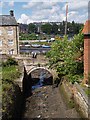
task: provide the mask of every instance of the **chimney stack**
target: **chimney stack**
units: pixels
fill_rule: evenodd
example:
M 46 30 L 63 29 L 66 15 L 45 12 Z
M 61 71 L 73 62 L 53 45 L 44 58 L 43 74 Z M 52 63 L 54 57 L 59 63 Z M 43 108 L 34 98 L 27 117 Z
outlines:
M 10 16 L 14 17 L 12 16 L 14 16 L 14 11 L 12 10 L 10 10 Z

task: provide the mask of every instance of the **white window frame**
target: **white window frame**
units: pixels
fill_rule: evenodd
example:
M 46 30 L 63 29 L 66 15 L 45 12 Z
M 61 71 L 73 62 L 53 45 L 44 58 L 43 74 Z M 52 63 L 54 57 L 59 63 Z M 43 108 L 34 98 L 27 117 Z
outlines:
M 0 35 L 2 35 L 2 30 L 0 30 Z
M 0 46 L 2 46 L 2 40 L 0 40 Z
M 8 30 L 8 35 L 13 35 L 13 30 Z
M 0 54 L 2 54 L 2 50 L 0 50 Z
M 10 55 L 13 55 L 14 53 L 14 49 L 10 49 L 9 52 Z
M 11 39 L 8 40 L 8 45 L 11 46 L 14 44 L 14 41 Z

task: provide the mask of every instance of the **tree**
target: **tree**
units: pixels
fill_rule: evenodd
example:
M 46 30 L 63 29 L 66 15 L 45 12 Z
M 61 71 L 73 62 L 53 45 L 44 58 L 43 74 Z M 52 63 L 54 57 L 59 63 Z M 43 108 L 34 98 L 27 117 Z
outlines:
M 28 25 L 28 33 L 33 33 L 37 32 L 37 28 L 35 24 L 31 23 Z
M 65 76 L 73 83 L 78 80 L 78 78 L 82 73 L 83 75 L 83 61 L 79 61 L 79 59 L 78 58 L 82 56 L 83 50 L 83 36 L 80 32 L 77 36 L 76 34 L 73 39 L 71 40 L 73 41 L 69 41 L 67 36 L 65 36 L 62 40 L 54 42 L 51 48 L 51 49 L 47 54 L 48 59 L 49 57 L 49 61 L 50 67 L 54 67 L 57 70 L 58 74 L 58 75 L 63 76 Z
M 47 34 L 51 34 L 52 29 L 52 25 L 49 23 L 47 23 L 41 26 L 41 28 L 42 32 Z
M 55 22 L 52 26 L 52 34 L 57 34 L 58 32 L 58 26 Z

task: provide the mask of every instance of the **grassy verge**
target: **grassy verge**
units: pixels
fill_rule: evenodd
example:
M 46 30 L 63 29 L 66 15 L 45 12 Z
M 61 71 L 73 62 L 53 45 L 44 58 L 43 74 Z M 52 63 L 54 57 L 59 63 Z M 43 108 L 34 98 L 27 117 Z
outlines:
M 7 66 L 2 68 L 2 79 L 7 79 L 14 80 L 20 76 L 20 74 L 19 67 L 14 65 L 15 66 Z
M 90 89 L 89 88 L 85 90 L 86 95 L 89 97 L 90 97 Z
M 71 97 L 67 94 L 63 85 L 60 85 L 59 88 L 61 94 L 65 104 L 68 109 L 70 109 L 75 108 L 75 104 L 73 98 Z
M 86 85 L 81 84 L 81 86 L 87 96 L 90 98 L 90 88 L 85 86 Z
M 1 75 L 0 82 L 1 83 L 0 86 L 1 91 L 0 94 L 2 95 L 1 100 L 2 98 L 1 104 L 2 102 L 2 110 L 0 112 L 2 111 L 2 120 L 7 120 L 15 118 L 17 116 L 19 117 L 21 113 L 21 105 L 22 107 L 21 103 L 22 95 L 21 91 L 19 87 L 15 82 L 15 78 L 16 79 L 20 77 L 20 68 L 18 64 L 13 58 L 9 57 L 6 62 L 2 62 L 1 64 L 1 68 L 0 75 Z

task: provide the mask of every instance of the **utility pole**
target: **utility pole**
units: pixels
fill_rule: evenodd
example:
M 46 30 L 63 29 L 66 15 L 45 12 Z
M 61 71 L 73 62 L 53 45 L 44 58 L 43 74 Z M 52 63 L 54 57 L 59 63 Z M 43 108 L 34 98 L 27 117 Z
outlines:
M 67 35 L 67 20 L 68 8 L 68 3 L 66 3 L 66 16 L 65 27 L 65 35 Z

